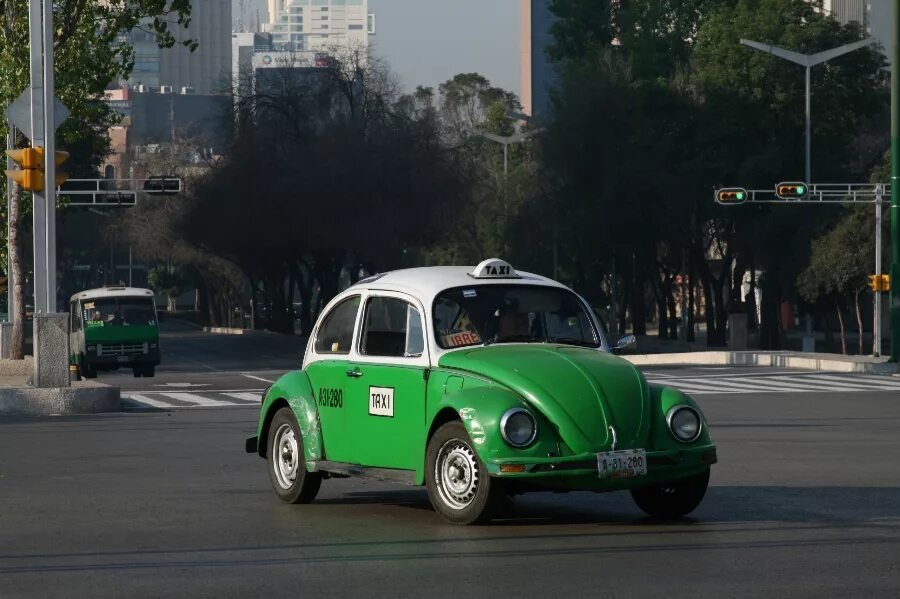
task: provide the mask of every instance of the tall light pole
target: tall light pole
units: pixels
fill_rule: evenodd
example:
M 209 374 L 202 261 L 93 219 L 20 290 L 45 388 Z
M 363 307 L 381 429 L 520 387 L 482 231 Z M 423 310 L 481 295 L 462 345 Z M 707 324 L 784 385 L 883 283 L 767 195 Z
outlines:
M 892 34 L 891 103 L 891 211 L 891 266 L 890 273 L 892 282 L 890 294 L 891 306 L 891 346 L 890 361 L 896 363 L 900 358 L 900 278 L 900 218 L 900 74 L 898 70 L 900 66 L 900 0 L 896 0 L 892 3 L 894 8 Z
M 503 136 L 491 133 L 483 130 L 475 129 L 468 130 L 473 134 L 481 136 L 489 140 L 502 144 L 504 153 L 504 178 L 506 178 L 508 171 L 508 148 L 510 144 L 521 143 L 533 136 L 543 131 L 543 129 L 537 129 L 515 134 L 511 136 Z
M 812 182 L 811 173 L 811 95 L 810 72 L 812 67 L 842 55 L 869 45 L 875 42 L 875 38 L 868 38 L 863 40 L 814 54 L 804 54 L 792 51 L 772 45 L 744 39 L 739 40 L 741 44 L 786 60 L 805 67 L 806 72 L 805 83 L 805 181 L 808 185 Z

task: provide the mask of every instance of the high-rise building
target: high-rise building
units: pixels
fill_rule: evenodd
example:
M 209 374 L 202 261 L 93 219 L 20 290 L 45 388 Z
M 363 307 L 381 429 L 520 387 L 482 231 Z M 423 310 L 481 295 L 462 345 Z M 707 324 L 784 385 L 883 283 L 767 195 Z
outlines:
M 548 0 L 520 0 L 521 4 L 520 17 L 521 21 L 520 46 L 521 101 L 524 113 L 539 119 L 549 116 L 551 108 L 551 92 L 558 79 L 556 68 L 546 54 L 546 50 L 553 42 L 551 28 L 557 17 L 549 9 Z
M 223 93 L 228 90 L 231 68 L 231 2 L 220 0 L 192 0 L 192 10 L 189 28 L 184 31 L 175 31 L 178 37 L 197 39 L 199 45 L 194 52 L 178 43 L 171 48 L 159 49 L 154 35 L 145 32 L 149 27 L 145 24 L 126 35 L 125 40 L 133 45 L 135 53 L 135 67 L 128 81 L 120 82 L 135 86 L 142 85 L 146 88 L 165 88 L 170 91 L 179 91 L 184 88 L 199 94 Z
M 325 51 L 334 46 L 360 48 L 368 45 L 368 36 L 374 32 L 374 16 L 368 13 L 368 0 L 268 0 L 269 23 L 263 25 L 263 31 L 271 33 L 274 45 L 282 50 L 295 51 Z

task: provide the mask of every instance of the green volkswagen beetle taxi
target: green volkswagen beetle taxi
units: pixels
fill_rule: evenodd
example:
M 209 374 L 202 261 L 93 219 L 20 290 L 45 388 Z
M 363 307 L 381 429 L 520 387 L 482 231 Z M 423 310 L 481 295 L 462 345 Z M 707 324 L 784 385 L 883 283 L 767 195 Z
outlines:
M 401 270 L 370 277 L 342 292 L 326 306 L 311 334 L 301 369 L 282 376 L 263 394 L 257 436 L 246 441 L 246 450 L 266 459 L 272 486 L 279 499 L 296 504 L 313 501 L 324 479 L 359 475 L 425 487 L 436 513 L 453 524 L 467 524 L 492 519 L 505 497 L 533 490 L 629 491 L 642 511 L 659 518 L 676 518 L 693 511 L 703 498 L 716 455 L 704 417 L 692 399 L 677 389 L 648 383 L 638 369 L 612 352 L 592 311 L 582 298 L 557 281 L 519 271 L 500 259 L 490 259 L 474 267 L 436 267 Z

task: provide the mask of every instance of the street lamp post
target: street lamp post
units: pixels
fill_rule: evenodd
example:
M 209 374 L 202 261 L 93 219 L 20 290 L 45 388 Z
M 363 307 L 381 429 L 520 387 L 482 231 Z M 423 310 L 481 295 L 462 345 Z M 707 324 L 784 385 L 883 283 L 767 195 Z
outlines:
M 808 185 L 812 182 L 811 175 L 811 91 L 810 72 L 812 67 L 842 55 L 867 46 L 875 42 L 875 38 L 868 38 L 863 40 L 814 54 L 804 54 L 792 51 L 772 45 L 744 39 L 739 40 L 741 44 L 760 51 L 765 52 L 805 67 L 805 181 Z

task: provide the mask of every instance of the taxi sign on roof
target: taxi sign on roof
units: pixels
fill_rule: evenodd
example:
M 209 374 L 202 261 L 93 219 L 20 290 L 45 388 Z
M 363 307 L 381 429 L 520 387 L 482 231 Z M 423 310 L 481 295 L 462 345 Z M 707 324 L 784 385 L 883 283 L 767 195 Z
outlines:
M 485 260 L 475 267 L 474 271 L 469 274 L 475 278 L 519 278 L 519 276 L 510 264 L 498 258 L 493 258 Z

